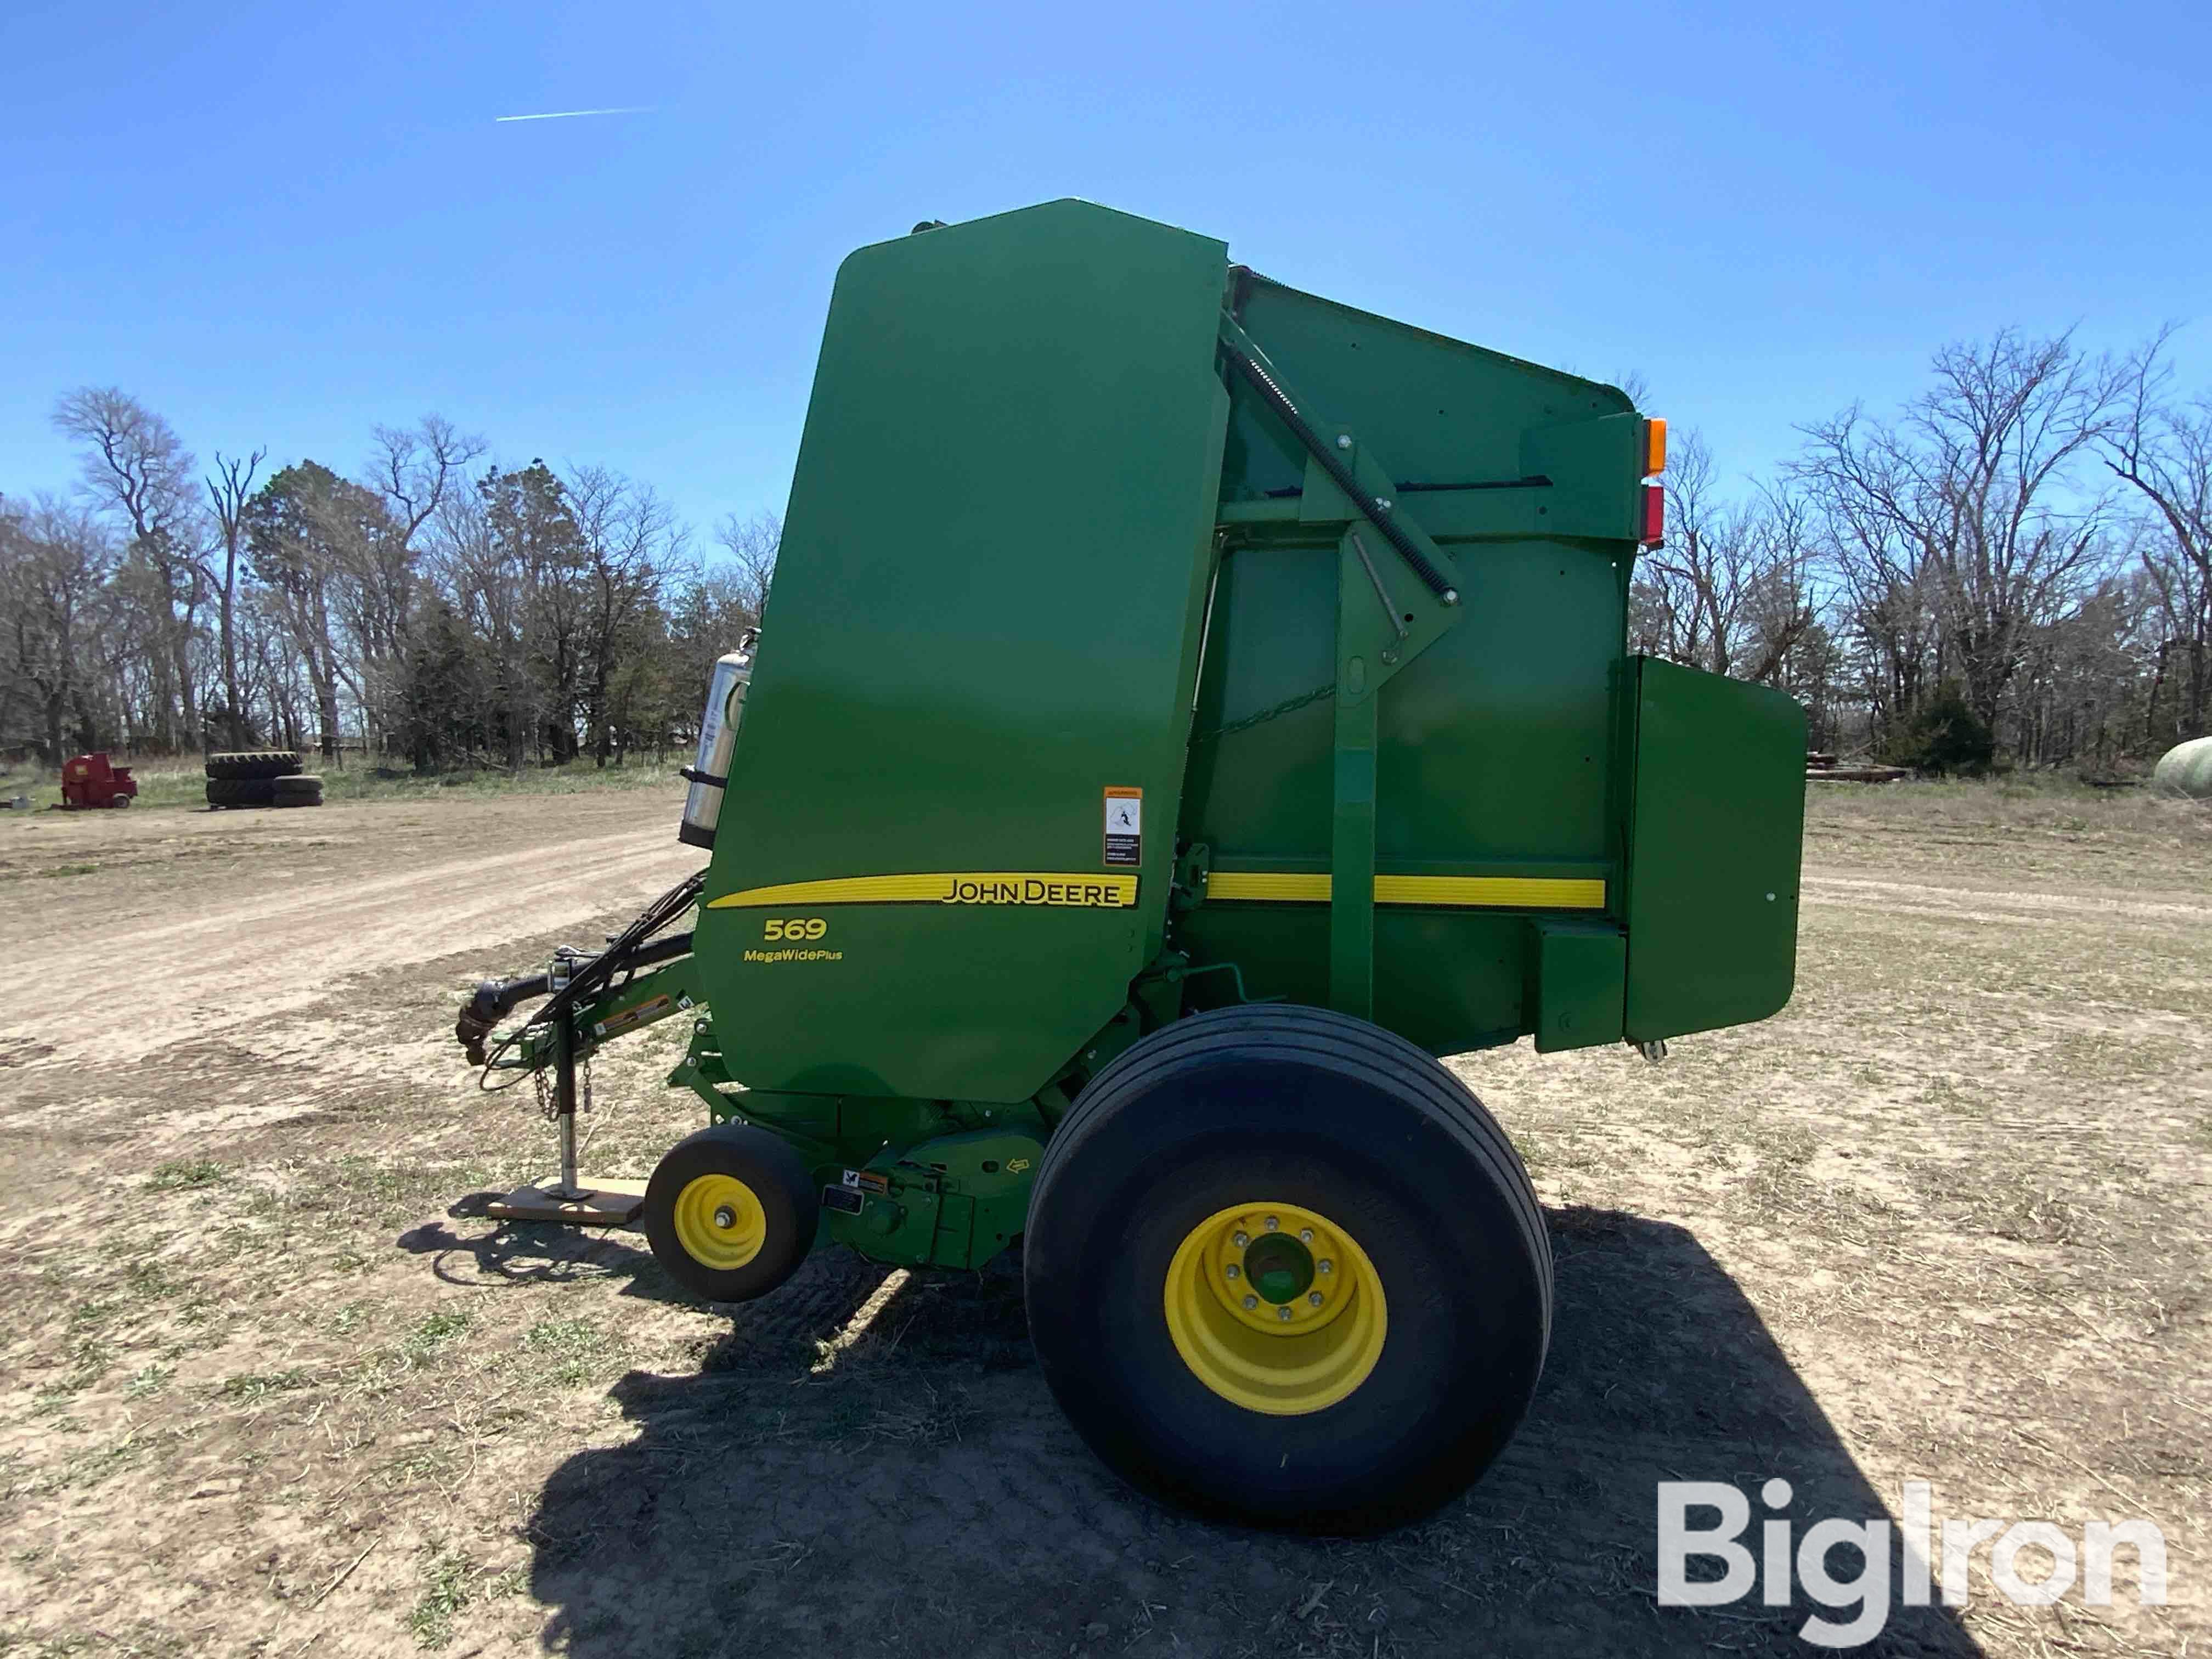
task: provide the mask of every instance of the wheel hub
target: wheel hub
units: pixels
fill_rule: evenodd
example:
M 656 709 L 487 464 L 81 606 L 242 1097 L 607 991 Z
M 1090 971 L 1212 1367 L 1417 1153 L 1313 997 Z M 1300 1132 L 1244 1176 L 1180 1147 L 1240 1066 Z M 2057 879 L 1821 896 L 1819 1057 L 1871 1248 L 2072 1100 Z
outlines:
M 1280 1306 L 1290 1303 L 1306 1293 L 1316 1276 L 1315 1259 L 1304 1243 L 1291 1235 L 1279 1231 L 1265 1234 L 1255 1241 L 1244 1251 L 1242 1275 L 1264 1301 Z
M 1382 1285 L 1370 1261 L 1351 1235 L 1316 1212 L 1286 1203 L 1255 1203 L 1218 1212 L 1188 1232 L 1170 1264 L 1164 1292 L 1170 1336 L 1192 1373 L 1212 1392 L 1248 1409 L 1275 1415 L 1307 1414 L 1341 1401 L 1364 1382 L 1380 1357 L 1388 1325 Z
M 757 1256 L 767 1241 L 767 1214 L 752 1188 L 731 1175 L 716 1173 L 696 1176 L 677 1194 L 671 1214 L 677 1242 L 693 1260 L 711 1269 L 729 1270 L 744 1266 Z

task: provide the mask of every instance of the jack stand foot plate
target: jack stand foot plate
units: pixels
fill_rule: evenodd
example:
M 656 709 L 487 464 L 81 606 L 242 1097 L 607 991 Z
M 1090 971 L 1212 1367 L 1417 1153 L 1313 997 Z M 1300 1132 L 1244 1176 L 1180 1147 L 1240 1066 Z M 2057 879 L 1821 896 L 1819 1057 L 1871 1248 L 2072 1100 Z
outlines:
M 580 1225 L 623 1226 L 633 1223 L 644 1207 L 647 1182 L 642 1179 L 579 1177 L 580 1198 L 563 1198 L 556 1195 L 557 1177 L 550 1177 L 518 1188 L 486 1206 L 484 1213 L 495 1218 L 558 1222 Z

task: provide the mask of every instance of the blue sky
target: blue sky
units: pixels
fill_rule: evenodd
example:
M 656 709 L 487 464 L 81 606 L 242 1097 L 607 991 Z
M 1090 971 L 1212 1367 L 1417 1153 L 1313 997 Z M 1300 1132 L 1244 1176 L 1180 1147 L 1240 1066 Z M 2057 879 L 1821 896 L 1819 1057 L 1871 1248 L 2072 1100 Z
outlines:
M 2201 3 L 1705 4 L 967 7 L 351 4 L 206 7 L 8 3 L 0 42 L 0 492 L 60 485 L 72 464 L 46 421 L 55 395 L 80 383 L 118 384 L 165 412 L 202 456 L 260 445 L 353 471 L 372 426 L 436 410 L 490 437 L 501 459 L 601 461 L 656 484 L 696 523 L 783 504 L 830 279 L 845 252 L 932 216 L 953 221 L 1070 194 L 1223 236 L 1237 258 L 1280 280 L 1475 342 L 1602 378 L 1641 372 L 1652 411 L 1704 431 L 1729 474 L 1765 470 L 1796 447 L 1792 427 L 1858 399 L 1885 407 L 1915 391 L 1934 347 L 2012 323 L 2118 346 L 2180 318 L 2179 363 L 2192 385 L 2212 386 L 2212 10 Z M 496 125 L 501 113 L 647 105 L 652 114 Z

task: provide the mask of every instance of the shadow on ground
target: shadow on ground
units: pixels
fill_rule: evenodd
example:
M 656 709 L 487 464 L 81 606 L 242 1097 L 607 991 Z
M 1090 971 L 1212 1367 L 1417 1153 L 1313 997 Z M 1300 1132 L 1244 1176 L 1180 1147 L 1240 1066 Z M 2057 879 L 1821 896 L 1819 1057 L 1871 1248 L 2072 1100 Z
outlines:
M 690 1300 L 659 1272 L 648 1253 L 636 1247 L 636 1235 L 622 1231 L 526 1222 L 503 1222 L 487 1233 L 461 1232 L 441 1222 L 427 1222 L 400 1234 L 395 1241 L 401 1249 L 431 1257 L 432 1272 L 443 1282 L 474 1285 L 497 1279 L 531 1284 L 557 1284 L 593 1279 L 627 1280 L 623 1292 L 673 1303 Z M 487 1206 L 502 1194 L 486 1192 L 469 1194 L 451 1205 L 447 1216 L 456 1220 L 484 1219 Z
M 1772 1474 L 1793 1483 L 1792 1522 L 1889 1515 L 1747 1301 L 1685 1230 L 1617 1212 L 1570 1209 L 1552 1214 L 1560 1296 L 1551 1362 L 1529 1422 L 1484 1482 L 1431 1521 L 1376 1540 L 1309 1540 L 1223 1528 L 1132 1495 L 1096 1463 L 1060 1418 L 1029 1356 L 1017 1273 L 910 1278 L 878 1313 L 865 1337 L 826 1359 L 821 1346 L 884 1281 L 885 1271 L 838 1252 L 821 1252 L 778 1297 L 740 1310 L 696 1376 L 624 1376 L 613 1395 L 639 1431 L 622 1447 L 580 1452 L 553 1474 L 531 1523 L 533 1593 L 555 1609 L 544 1643 L 581 1658 L 862 1651 L 930 1656 L 1118 1654 L 1257 1655 L 1811 1653 L 1796 1632 L 1818 1606 L 1659 1608 L 1656 1604 L 1656 1486 L 1662 1479 L 1727 1480 L 1752 1495 Z M 1977 1647 L 1942 1610 L 1895 1607 L 1870 1653 L 1973 1655 Z M 1858 1565 L 1844 1548 L 1832 1566 L 1847 1582 Z

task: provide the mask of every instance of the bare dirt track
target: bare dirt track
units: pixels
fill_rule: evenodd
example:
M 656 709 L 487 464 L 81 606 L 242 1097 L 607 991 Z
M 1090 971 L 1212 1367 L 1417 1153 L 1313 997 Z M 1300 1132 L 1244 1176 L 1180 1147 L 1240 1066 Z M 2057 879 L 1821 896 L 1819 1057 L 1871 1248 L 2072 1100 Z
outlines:
M 1812 804 L 1798 999 L 1781 1019 L 1686 1041 L 1657 1068 L 1616 1049 L 1541 1059 L 1520 1048 L 1456 1062 L 1519 1140 L 1552 1213 L 1561 1298 L 1550 1367 L 1529 1423 L 1488 1480 L 1431 1522 L 1374 1541 L 1303 1540 L 1216 1528 L 1131 1498 L 1062 1425 L 1028 1358 L 1016 1274 L 906 1276 L 823 1252 L 775 1298 L 719 1313 L 678 1298 L 633 1236 L 493 1226 L 453 1200 L 543 1170 L 550 1140 L 523 1094 L 481 1096 L 449 1034 L 466 985 L 600 937 L 696 864 L 664 792 L 335 806 L 315 811 L 122 813 L 0 823 L 0 1177 L 9 1197 L 0 1225 L 0 1654 L 1364 1654 L 1798 1652 L 1808 1603 L 1689 1611 L 1654 1607 L 1654 1486 L 1663 1479 L 1792 1482 L 1791 1519 L 1895 1514 L 1902 1480 L 1929 1480 L 1938 1517 L 2150 1518 L 2167 1537 L 2170 1606 L 2138 1608 L 2126 1553 L 2112 1607 L 2016 1607 L 1992 1588 L 1984 1545 L 1965 1608 L 1899 1611 L 1875 1651 L 2022 1655 L 2203 1651 L 2211 1424 L 2212 836 L 2183 808 L 1826 786 Z M 600 1058 L 589 1167 L 639 1175 L 698 1115 L 658 1084 L 681 1037 L 665 1027 Z
M 168 1045 L 181 1022 L 206 1036 L 256 1024 L 322 999 L 346 975 L 418 963 L 450 952 L 496 946 L 665 888 L 698 861 L 669 836 L 639 827 L 635 798 L 619 795 L 586 802 L 469 801 L 422 807 L 343 806 L 313 811 L 102 815 L 31 826 L 27 836 L 67 823 L 70 860 L 94 865 L 103 905 L 85 951 L 63 948 L 39 960 L 40 1006 L 0 1015 L 0 1039 L 49 1042 L 58 1054 L 132 1060 Z M 128 941 L 133 986 L 121 1019 L 46 1020 L 53 1006 L 100 1006 L 114 987 L 113 947 Z M 51 836 L 21 860 L 31 876 L 68 881 L 35 866 Z M 66 887 L 31 896 L 75 896 Z

